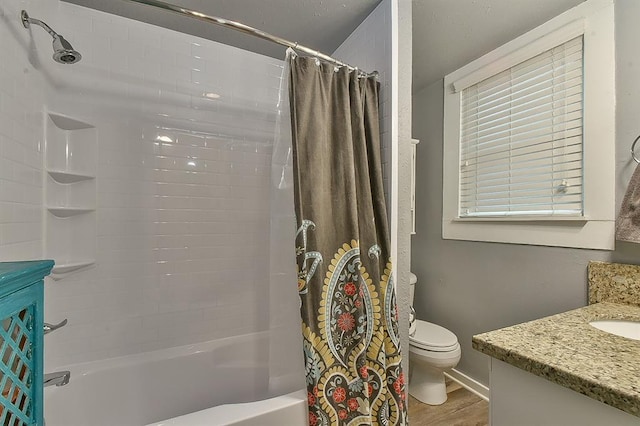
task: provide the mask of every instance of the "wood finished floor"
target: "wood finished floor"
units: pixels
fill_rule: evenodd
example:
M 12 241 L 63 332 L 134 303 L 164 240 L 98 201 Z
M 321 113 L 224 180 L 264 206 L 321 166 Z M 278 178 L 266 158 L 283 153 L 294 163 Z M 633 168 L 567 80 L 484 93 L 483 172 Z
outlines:
M 410 396 L 409 409 L 409 424 L 412 426 L 488 426 L 489 409 L 488 403 L 476 395 L 464 388 L 454 381 L 447 379 L 446 383 L 447 387 L 448 400 L 443 404 L 439 406 L 431 406 L 423 403 Z

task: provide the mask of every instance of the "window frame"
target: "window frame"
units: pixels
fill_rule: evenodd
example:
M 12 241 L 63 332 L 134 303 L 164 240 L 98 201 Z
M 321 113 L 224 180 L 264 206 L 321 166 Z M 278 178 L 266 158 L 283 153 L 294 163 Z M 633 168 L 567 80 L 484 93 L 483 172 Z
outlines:
M 444 142 L 443 165 L 443 239 L 497 242 L 613 250 L 615 246 L 615 56 L 614 33 L 614 0 L 588 0 L 448 75 L 444 78 Z M 496 217 L 459 217 L 460 139 L 460 99 L 462 90 L 581 35 L 583 36 L 584 79 L 583 92 L 583 177 L 584 205 L 583 216 L 518 216 Z

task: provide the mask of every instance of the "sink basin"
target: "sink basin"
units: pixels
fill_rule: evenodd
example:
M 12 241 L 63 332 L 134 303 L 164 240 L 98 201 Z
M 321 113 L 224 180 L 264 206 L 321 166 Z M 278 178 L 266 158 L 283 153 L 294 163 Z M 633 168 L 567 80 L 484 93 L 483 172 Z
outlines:
M 640 340 L 640 322 L 621 320 L 596 320 L 589 323 L 592 326 L 606 332 L 623 337 L 636 340 Z

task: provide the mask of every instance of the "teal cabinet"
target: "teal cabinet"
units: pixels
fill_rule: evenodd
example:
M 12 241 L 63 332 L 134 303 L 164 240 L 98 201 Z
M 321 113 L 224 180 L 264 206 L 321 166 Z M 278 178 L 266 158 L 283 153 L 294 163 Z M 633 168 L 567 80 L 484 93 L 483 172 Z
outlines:
M 54 262 L 50 260 L 34 261 L 0 263 L 0 425 L 43 425 L 43 309 L 44 305 L 43 294 L 43 279 L 51 272 Z

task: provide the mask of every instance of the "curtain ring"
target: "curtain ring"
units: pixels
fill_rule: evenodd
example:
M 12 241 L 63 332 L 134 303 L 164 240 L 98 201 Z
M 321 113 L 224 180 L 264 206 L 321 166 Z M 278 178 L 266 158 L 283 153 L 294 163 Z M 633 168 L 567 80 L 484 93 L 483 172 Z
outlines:
M 640 134 L 634 141 L 631 147 L 631 154 L 633 159 L 636 163 L 640 164 L 640 160 L 635 154 L 635 147 L 637 143 L 640 139 Z

